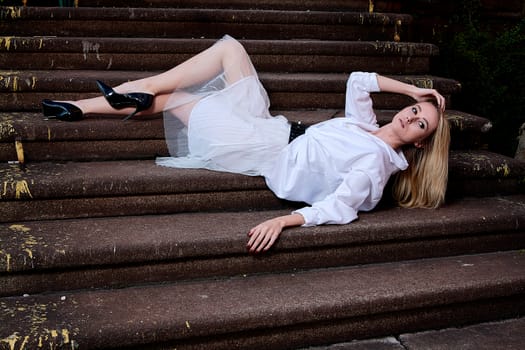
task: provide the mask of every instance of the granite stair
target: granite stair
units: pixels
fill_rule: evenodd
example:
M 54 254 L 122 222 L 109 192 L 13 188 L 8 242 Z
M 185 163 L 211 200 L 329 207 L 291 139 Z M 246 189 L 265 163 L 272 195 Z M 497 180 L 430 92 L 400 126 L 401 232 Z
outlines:
M 440 346 L 439 328 L 462 327 L 462 335 L 488 328 L 517 342 L 525 308 L 525 163 L 485 150 L 485 136 L 491 129 L 490 116 L 477 116 L 454 109 L 454 96 L 462 89 L 459 81 L 434 75 L 431 62 L 440 54 L 437 45 L 410 41 L 413 19 L 400 1 L 253 1 L 165 0 L 79 1 L 79 8 L 59 8 L 42 1 L 40 6 L 0 6 L 0 220 L 0 349 L 245 349 L 297 349 L 311 347 L 361 349 L 421 349 L 422 344 Z M 446 96 L 453 136 L 446 206 L 436 210 L 403 209 L 394 205 L 388 188 L 379 207 L 350 225 L 287 229 L 267 255 L 251 255 L 246 252 L 247 230 L 259 222 L 302 206 L 298 203 L 278 200 L 267 188 L 262 178 L 194 169 L 172 169 L 155 166 L 154 158 L 167 155 L 161 114 L 124 121 L 113 115 L 93 115 L 74 123 L 43 119 L 39 110 L 41 98 L 72 99 L 99 95 L 93 80 L 100 79 L 112 85 L 164 71 L 209 46 L 226 33 L 238 38 L 248 50 L 272 101 L 272 112 L 307 124 L 343 116 L 345 82 L 351 70 L 375 71 L 416 85 L 436 88 Z M 410 100 L 394 94 L 373 94 L 379 124 L 384 124 Z

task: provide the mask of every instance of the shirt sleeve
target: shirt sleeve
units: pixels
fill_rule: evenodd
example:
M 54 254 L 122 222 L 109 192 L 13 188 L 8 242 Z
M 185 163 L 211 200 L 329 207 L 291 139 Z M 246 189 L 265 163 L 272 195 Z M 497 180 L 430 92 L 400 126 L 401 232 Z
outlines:
M 377 125 L 376 115 L 373 110 L 372 100 L 370 96 L 370 92 L 379 92 L 380 90 L 377 80 L 377 76 L 375 73 L 361 72 L 352 72 L 347 82 L 346 90 L 345 117 L 349 118 L 353 118 L 360 122 L 368 124 Z
M 321 201 L 313 203 L 311 207 L 305 207 L 293 212 L 301 214 L 304 218 L 305 222 L 304 226 L 312 226 L 324 224 L 346 224 L 357 219 L 358 208 L 372 195 L 372 189 L 373 185 L 369 176 L 364 172 L 360 170 L 356 170 L 348 173 L 344 181 L 339 186 L 335 192 L 331 194 Z

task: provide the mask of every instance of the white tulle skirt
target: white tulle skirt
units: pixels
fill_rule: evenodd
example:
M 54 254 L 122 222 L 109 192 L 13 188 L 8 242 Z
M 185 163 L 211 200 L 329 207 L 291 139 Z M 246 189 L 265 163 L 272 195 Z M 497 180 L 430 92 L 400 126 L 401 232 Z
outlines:
M 157 158 L 157 165 L 181 168 L 198 168 L 237 173 L 254 176 L 266 174 L 271 170 L 281 150 L 287 146 L 290 129 L 288 121 L 284 116 L 271 116 L 269 112 L 270 105 L 267 93 L 261 84 L 248 56 L 246 56 L 246 62 L 242 62 L 243 67 L 227 67 L 209 80 L 188 88 L 175 91 L 171 96 L 164 110 L 165 135 L 171 157 Z M 185 113 L 190 113 L 187 125 L 182 122 L 180 116 Z M 221 40 L 235 40 L 229 36 Z M 232 75 L 237 79 L 231 80 Z

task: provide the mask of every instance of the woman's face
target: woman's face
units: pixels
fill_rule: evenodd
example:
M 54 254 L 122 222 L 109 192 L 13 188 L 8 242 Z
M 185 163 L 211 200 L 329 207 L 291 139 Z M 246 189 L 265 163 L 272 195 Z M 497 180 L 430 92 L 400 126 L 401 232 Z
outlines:
M 423 141 L 435 131 L 438 124 L 439 114 L 435 106 L 429 102 L 420 102 L 405 108 L 396 114 L 393 119 L 392 122 L 397 135 L 404 144 L 413 144 L 417 147 L 422 147 Z

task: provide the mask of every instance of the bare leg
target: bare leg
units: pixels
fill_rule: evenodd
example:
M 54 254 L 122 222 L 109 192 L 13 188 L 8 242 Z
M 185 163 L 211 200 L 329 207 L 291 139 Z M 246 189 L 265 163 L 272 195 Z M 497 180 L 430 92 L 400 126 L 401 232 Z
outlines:
M 151 108 L 139 114 L 145 115 L 161 112 L 169 96 L 174 90 L 194 85 L 209 80 L 224 71 L 229 82 L 237 81 L 243 77 L 255 74 L 248 56 L 241 44 L 234 40 L 227 39 L 218 42 L 209 48 L 177 66 L 163 73 L 146 78 L 124 83 L 114 88 L 118 93 L 143 92 L 155 95 L 154 103 Z M 73 101 L 84 113 L 111 114 L 127 115 L 133 110 L 129 108 L 115 111 L 102 97 Z M 227 67 L 237 67 L 230 71 Z
M 238 80 L 244 76 L 253 75 L 254 73 L 248 56 L 242 45 L 235 40 L 230 40 L 226 39 L 218 42 L 209 48 L 168 71 L 157 75 L 142 79 L 125 83 L 115 88 L 116 91 L 121 93 L 138 92 L 146 92 L 155 95 L 166 93 L 170 93 L 177 89 L 183 88 L 207 81 L 214 77 L 223 71 L 226 72 L 227 80 L 231 82 Z M 237 68 L 229 72 L 228 67 L 234 67 Z

